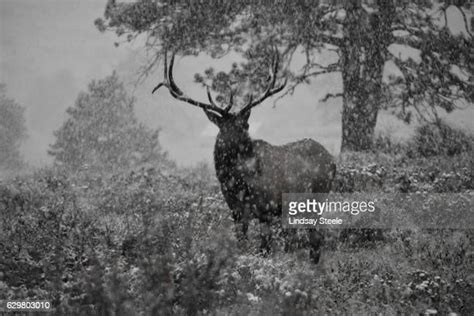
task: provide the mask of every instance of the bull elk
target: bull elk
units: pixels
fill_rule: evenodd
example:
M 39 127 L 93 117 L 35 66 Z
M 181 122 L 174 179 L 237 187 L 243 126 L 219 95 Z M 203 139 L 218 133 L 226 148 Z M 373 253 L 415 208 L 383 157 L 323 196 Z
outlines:
M 279 65 L 279 55 L 276 48 L 270 69 L 270 75 L 264 93 L 258 97 L 248 96 L 248 102 L 239 110 L 231 111 L 234 107 L 232 93 L 229 104 L 224 108 L 215 104 L 208 86 L 207 91 L 208 103 L 200 102 L 190 98 L 182 92 L 173 79 L 174 53 L 168 66 L 165 58 L 164 75 L 165 79 L 153 89 L 153 93 L 164 85 L 174 98 L 201 108 L 210 121 L 216 125 L 219 129 L 214 148 L 214 160 L 217 177 L 220 183 L 223 195 L 230 209 L 240 237 L 246 237 L 250 219 L 257 218 L 264 228 L 261 233 L 261 251 L 268 251 L 271 236 L 269 226 L 275 218 L 280 218 L 282 205 L 282 193 L 297 192 L 305 192 L 324 193 L 329 192 L 336 170 L 334 159 L 322 145 L 311 139 L 305 139 L 280 146 L 274 146 L 262 140 L 251 139 L 248 132 L 249 126 L 248 121 L 252 109 L 268 98 L 284 89 L 286 82 L 277 86 Z M 321 246 L 325 236 L 317 230 L 309 229 L 310 257 L 316 264 L 319 260 Z

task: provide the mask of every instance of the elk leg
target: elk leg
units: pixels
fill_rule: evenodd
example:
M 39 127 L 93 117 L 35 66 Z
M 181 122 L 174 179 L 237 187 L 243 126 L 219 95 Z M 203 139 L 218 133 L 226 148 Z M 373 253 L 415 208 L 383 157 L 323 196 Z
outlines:
M 296 230 L 294 229 L 282 229 L 282 234 L 284 245 L 284 251 L 287 252 L 288 252 L 294 249 L 296 238 Z
M 247 240 L 247 233 L 249 224 L 249 220 L 245 215 L 244 217 L 244 212 L 240 210 L 236 210 L 232 213 L 233 221 L 234 219 L 235 230 L 236 236 L 239 242 L 243 242 Z
M 319 262 L 321 253 L 321 249 L 324 243 L 324 234 L 318 230 L 314 229 L 309 229 L 308 232 L 309 241 L 310 245 L 310 258 L 312 262 L 316 264 Z
M 264 255 L 268 255 L 270 251 L 270 246 L 272 238 L 272 232 L 269 223 L 263 222 L 261 222 L 260 232 L 261 242 L 260 246 L 260 250 Z

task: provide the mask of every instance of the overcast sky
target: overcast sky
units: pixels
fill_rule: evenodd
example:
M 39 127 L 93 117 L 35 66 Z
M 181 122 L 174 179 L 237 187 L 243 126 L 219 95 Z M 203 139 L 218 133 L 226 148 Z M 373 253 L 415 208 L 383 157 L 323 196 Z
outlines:
M 7 84 L 7 94 L 25 107 L 29 137 L 23 147 L 25 158 L 35 166 L 50 162 L 46 152 L 49 144 L 54 142 L 53 131 L 59 128 L 65 117 L 66 108 L 73 105 L 78 93 L 85 90 L 89 81 L 103 78 L 117 69 L 122 79 L 127 83 L 135 83 L 137 69 L 140 64 L 139 51 L 135 48 L 125 45 L 115 48 L 113 44 L 115 38 L 113 34 L 102 34 L 95 28 L 93 21 L 102 15 L 106 0 L 0 0 L 0 82 Z M 310 85 L 299 87 L 294 95 L 281 100 L 275 108 L 270 100 L 257 108 L 251 116 L 251 133 L 256 137 L 278 144 L 307 137 L 313 138 L 327 146 L 330 151 L 337 155 L 340 142 L 340 120 L 341 102 L 337 99 L 324 104 L 316 102 L 328 91 L 336 92 L 342 86 L 338 74 L 314 79 Z M 203 160 L 210 161 L 216 130 L 207 120 L 201 110 L 173 100 L 164 90 L 152 97 L 150 91 L 159 78 L 158 74 L 137 87 L 130 85 L 130 90 L 137 98 L 137 116 L 151 127 L 162 127 L 161 143 L 180 164 L 188 164 Z M 210 66 L 225 69 L 236 59 L 231 56 L 223 60 L 215 61 L 205 55 L 198 58 L 190 57 L 177 60 L 175 75 L 177 81 L 187 93 L 196 98 L 205 100 L 205 92 L 193 82 L 194 73 L 199 72 Z M 410 129 L 395 121 L 381 117 L 383 128 L 395 133 Z
M 0 35 L 0 82 L 7 84 L 7 93 L 27 109 L 26 113 L 29 137 L 24 147 L 24 152 L 27 159 L 35 164 L 43 163 L 48 160 L 46 153 L 48 145 L 53 142 L 52 131 L 58 128 L 65 117 L 65 109 L 73 104 L 78 92 L 84 90 L 90 79 L 103 77 L 110 73 L 117 63 L 127 55 L 126 48 L 116 49 L 112 45 L 113 37 L 100 34 L 95 28 L 92 21 L 102 13 L 106 1 L 90 0 L 73 1 L 55 0 L 1 0 L 0 4 L 1 20 Z

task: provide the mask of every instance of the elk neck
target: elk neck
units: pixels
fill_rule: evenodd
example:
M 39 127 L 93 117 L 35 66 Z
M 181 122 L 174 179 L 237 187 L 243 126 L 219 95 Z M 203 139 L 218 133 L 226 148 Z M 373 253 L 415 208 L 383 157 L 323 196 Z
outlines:
M 216 172 L 220 182 L 230 178 L 240 178 L 241 171 L 241 167 L 247 159 L 251 159 L 254 155 L 253 143 L 247 131 L 242 129 L 232 129 L 228 130 L 224 128 L 220 130 L 216 138 L 216 141 L 214 149 L 214 159 Z

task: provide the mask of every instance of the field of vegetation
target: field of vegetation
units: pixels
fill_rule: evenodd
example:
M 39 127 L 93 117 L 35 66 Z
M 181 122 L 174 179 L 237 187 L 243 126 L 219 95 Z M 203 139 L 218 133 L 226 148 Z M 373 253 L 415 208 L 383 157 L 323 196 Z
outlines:
M 73 173 L 51 168 L 38 170 L 31 174 L 8 179 L 0 183 L 0 298 L 10 299 L 51 300 L 57 315 L 240 315 L 381 314 L 385 315 L 406 314 L 474 315 L 474 230 L 456 230 L 395 229 L 383 232 L 383 238 L 372 240 L 362 237 L 340 239 L 336 233 L 329 236 L 319 265 L 310 264 L 305 248 L 286 253 L 277 239 L 273 246 L 274 250 L 267 258 L 258 253 L 258 223 L 251 226 L 248 245 L 241 245 L 235 239 L 230 211 L 224 201 L 211 167 L 203 164 L 189 169 L 170 167 L 160 169 L 148 166 L 112 173 L 84 170 Z M 392 144 L 389 139 L 379 138 L 377 152 L 345 153 L 338 159 L 338 173 L 334 190 L 340 192 L 360 192 L 377 190 L 381 192 L 473 192 L 473 156 L 469 141 L 457 136 L 437 148 L 428 142 L 434 137 L 429 131 L 421 131 L 409 146 Z

